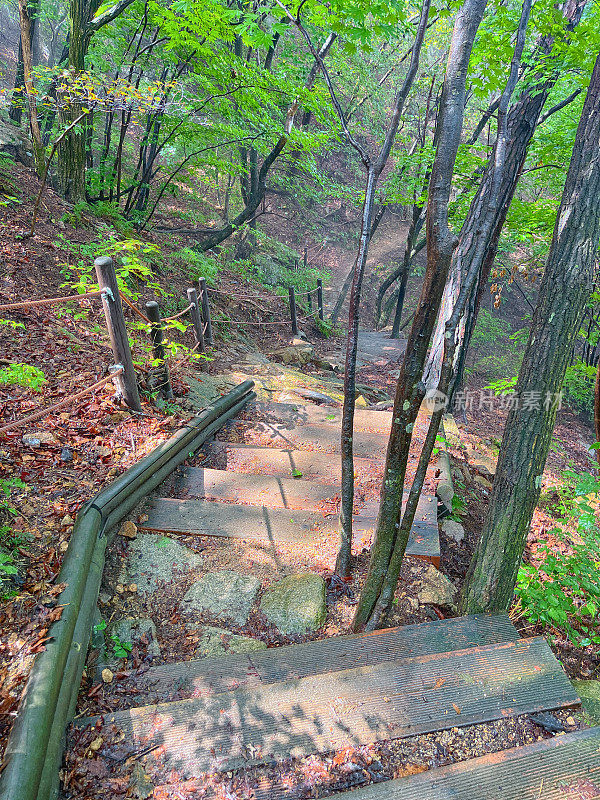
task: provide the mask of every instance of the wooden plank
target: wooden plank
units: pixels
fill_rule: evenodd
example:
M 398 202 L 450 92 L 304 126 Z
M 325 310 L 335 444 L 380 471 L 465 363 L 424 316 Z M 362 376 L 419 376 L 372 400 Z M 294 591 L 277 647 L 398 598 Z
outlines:
M 147 520 L 139 526 L 144 529 L 165 532 L 179 532 L 264 542 L 273 545 L 306 541 L 315 542 L 323 541 L 330 536 L 339 537 L 339 519 L 338 514 L 280 508 L 271 508 L 264 506 L 239 505 L 205 500 L 182 500 L 170 498 L 149 499 L 145 509 Z M 427 520 L 414 520 L 407 548 L 406 554 L 429 559 L 440 558 L 438 524 L 433 525 Z M 353 530 L 357 537 L 366 539 L 372 535 L 376 522 L 376 517 L 358 515 L 353 518 Z
M 443 800 L 592 800 L 600 797 L 600 728 L 596 727 L 552 738 L 518 748 L 513 748 L 407 777 L 375 784 L 347 793 L 331 795 L 331 800 Z M 259 791 L 257 797 L 267 797 Z
M 334 750 L 347 745 L 357 745 L 483 722 L 518 714 L 573 705 L 579 700 L 546 642 L 539 638 L 384 663 L 215 695 L 138 708 L 80 722 L 97 726 L 99 734 L 109 739 L 109 731 L 122 731 L 137 751 L 153 749 L 153 763 L 165 769 L 176 768 L 183 778 L 214 770 L 227 771 L 254 764 Z
M 355 668 L 393 660 L 412 658 L 504 642 L 519 640 L 519 634 L 507 616 L 473 615 L 374 631 L 370 633 L 351 634 L 244 654 L 236 654 L 154 666 L 131 678 L 138 692 L 147 692 L 146 699 L 155 702 L 182 698 L 186 696 L 204 696 L 245 687 L 299 679 L 312 675 Z

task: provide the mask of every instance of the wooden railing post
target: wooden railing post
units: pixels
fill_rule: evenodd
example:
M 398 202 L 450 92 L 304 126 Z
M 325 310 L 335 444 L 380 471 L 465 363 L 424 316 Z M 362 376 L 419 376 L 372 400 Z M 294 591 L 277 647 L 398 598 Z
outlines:
M 207 344 L 213 346 L 213 339 L 212 326 L 210 314 L 209 299 L 205 277 L 198 279 L 198 292 L 200 296 L 204 326 L 204 339 Z
M 309 314 L 312 314 L 313 308 L 312 292 L 310 291 L 307 293 L 308 309 Z
M 164 341 L 162 323 L 158 303 L 155 301 L 149 301 L 145 303 L 146 313 L 151 322 L 150 336 L 151 336 L 154 358 L 160 362 L 156 370 L 158 378 L 157 384 L 154 388 L 158 389 L 163 398 L 168 400 L 173 399 L 173 395 L 168 368 L 165 357 Z
M 94 264 L 100 290 L 103 292 L 102 303 L 114 357 L 117 363 L 123 367 L 123 371 L 115 379 L 119 390 L 128 406 L 135 411 L 141 411 L 141 406 L 134 365 L 126 329 L 114 264 L 110 257 L 100 257 L 95 259 Z
M 194 288 L 188 288 L 187 293 L 188 302 L 190 305 L 190 316 L 192 321 L 195 339 L 198 352 L 203 353 L 205 348 L 204 341 L 203 326 L 199 307 L 197 290 Z
M 292 329 L 292 334 L 297 337 L 298 334 L 297 315 L 295 297 L 295 290 L 292 285 L 289 289 L 289 296 L 290 310 Z
M 317 295 L 318 313 L 320 320 L 324 320 L 323 305 L 323 284 L 321 279 L 317 279 Z

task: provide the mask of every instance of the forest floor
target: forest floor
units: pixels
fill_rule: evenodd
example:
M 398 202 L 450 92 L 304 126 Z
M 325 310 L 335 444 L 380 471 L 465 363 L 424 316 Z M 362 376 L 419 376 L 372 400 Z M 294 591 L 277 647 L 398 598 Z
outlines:
M 219 326 L 215 358 L 201 371 L 183 360 L 172 369 L 175 401 L 161 408 L 148 394 L 143 394 L 143 414 L 134 415 L 115 400 L 111 384 L 45 419 L 3 435 L 0 441 L 0 481 L 21 481 L 11 491 L 0 524 L 9 523 L 10 533 L 4 537 L 15 556 L 19 571 L 3 584 L 4 597 L 0 605 L 0 739 L 4 742 L 35 654 L 43 648 L 49 624 L 62 613 L 55 600 L 61 589 L 56 580 L 78 508 L 93 495 L 174 432 L 191 415 L 190 386 L 198 380 L 214 392 L 223 390 L 217 376 L 234 377 L 234 365 L 247 364 L 252 353 L 271 353 L 291 340 L 287 327 L 254 327 L 251 336 L 238 337 Z M 102 377 L 113 359 L 99 306 L 92 300 L 74 304 L 67 311 L 55 306 L 1 315 L 18 325 L 0 327 L 3 365 L 17 361 L 35 365 L 47 379 L 38 391 L 13 385 L 0 387 L 0 412 L 4 424 L 65 398 Z M 0 303 L 65 293 L 65 266 L 87 258 L 103 229 L 95 218 L 68 219 L 72 210 L 48 189 L 34 237 L 24 238 L 38 181 L 26 170 L 16 166 L 7 192 L 18 199 L 0 210 Z M 292 763 L 289 770 L 307 774 L 314 787 L 328 785 L 331 790 L 352 785 L 350 762 L 390 778 L 445 762 L 463 748 L 467 758 L 496 741 L 517 744 L 542 735 L 532 721 L 518 719 L 494 724 L 472 740 L 449 733 L 415 738 L 403 743 L 377 745 L 324 764 L 318 759 Z M 471 463 L 468 447 L 494 460 L 506 414 L 497 404 L 468 412 L 466 422 L 459 421 L 464 446 L 453 451 L 455 471 L 466 506 L 463 521 L 467 536 L 461 544 L 442 539 L 442 570 L 460 587 L 483 522 L 491 486 L 487 475 Z M 542 482 L 546 498 L 560 484 L 565 468 L 589 469 L 588 447 L 594 439 L 591 427 L 566 408 L 559 413 L 552 450 Z M 371 327 L 374 299 L 380 272 L 401 255 L 406 226 L 393 218 L 384 223 L 373 244 L 365 293 L 365 327 Z M 262 294 L 265 302 L 246 307 L 227 298 L 218 301 L 218 311 L 238 322 L 257 322 L 281 300 L 264 288 L 223 269 L 219 285 L 232 296 L 249 292 Z M 600 657 L 590 648 L 575 648 L 556 631 L 527 629 L 527 634 L 552 634 L 554 647 L 571 677 L 600 677 Z M 334 597 L 324 637 L 348 630 L 354 602 L 367 566 L 368 550 L 365 545 L 357 555 L 354 582 Z M 354 261 L 350 242 L 308 245 L 315 259 L 332 273 L 331 287 L 339 286 Z M 439 617 L 449 611 L 433 607 L 415 609 L 407 564 L 390 624 L 395 625 Z M 557 520 L 551 503 L 536 510 L 527 545 L 527 558 L 534 559 L 543 545 L 558 546 L 552 532 Z M 359 371 L 358 379 L 392 396 L 395 384 L 394 370 L 384 363 L 367 365 Z M 170 269 L 158 279 L 185 290 L 187 284 L 184 266 L 169 258 L 173 245 L 156 234 L 146 238 L 164 249 Z M 342 338 L 322 339 L 311 325 L 304 329 L 321 357 L 341 347 Z M 140 331 L 135 330 L 135 353 L 145 382 L 147 356 Z M 303 369 L 309 387 L 326 375 L 314 362 Z M 206 550 L 214 564 L 224 564 L 222 549 L 212 541 Z M 174 640 L 172 658 L 182 658 L 194 643 Z M 487 383 L 476 373 L 469 378 L 469 389 L 478 393 Z M 318 565 L 311 553 L 310 569 L 332 570 L 326 554 Z M 418 276 L 411 282 L 407 310 L 416 302 Z M 263 631 L 267 644 L 283 644 L 286 640 Z M 365 498 L 376 495 L 378 476 L 374 476 Z M 103 693 L 90 684 L 86 688 L 101 703 Z M 307 566 L 305 554 L 296 554 L 298 566 Z M 139 302 L 153 297 L 142 288 Z M 133 595 L 117 601 L 136 604 Z M 165 643 L 174 631 L 164 628 Z M 126 312 L 132 330 L 136 318 Z M 261 635 L 256 619 L 254 635 Z M 328 779 L 318 776 L 326 768 Z M 261 776 L 269 781 L 268 769 Z

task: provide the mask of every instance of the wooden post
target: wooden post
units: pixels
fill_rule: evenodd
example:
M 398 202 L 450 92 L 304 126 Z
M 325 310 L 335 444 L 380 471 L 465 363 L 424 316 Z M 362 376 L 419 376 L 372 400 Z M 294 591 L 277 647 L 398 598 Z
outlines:
M 295 292 L 294 287 L 289 287 L 289 295 L 290 309 L 292 328 L 292 332 L 294 336 L 298 335 L 297 315 L 295 297 Z
M 188 288 L 187 293 L 188 303 L 191 305 L 190 312 L 194 331 L 194 335 L 197 347 L 197 351 L 201 353 L 205 351 L 204 342 L 203 327 L 198 300 L 197 292 L 195 288 Z
M 312 293 L 310 290 L 307 294 L 308 306 L 308 310 L 309 314 L 312 314 L 313 308 Z
M 134 366 L 125 324 L 115 269 L 112 259 L 108 257 L 100 257 L 94 260 L 94 265 L 100 290 L 104 292 L 102 302 L 112 348 L 116 362 L 123 367 L 123 372 L 115 378 L 119 390 L 127 405 L 135 411 L 142 411 Z
M 317 298 L 319 317 L 322 321 L 324 319 L 323 308 L 323 287 L 322 280 L 318 278 L 317 283 Z
M 299 267 L 299 263 L 297 258 L 295 258 L 294 261 L 294 269 L 297 273 Z
M 198 292 L 200 296 L 204 326 L 204 337 L 206 344 L 213 345 L 213 337 L 208 294 L 205 277 L 198 279 Z
M 156 386 L 163 398 L 168 400 L 173 399 L 173 394 L 169 376 L 168 366 L 165 359 L 165 350 L 163 340 L 163 331 L 161 318 L 158 303 L 155 301 L 150 301 L 145 303 L 146 314 L 151 321 L 151 326 L 150 333 L 152 341 L 153 351 L 154 358 L 160 362 L 156 372 L 158 377 L 158 381 Z

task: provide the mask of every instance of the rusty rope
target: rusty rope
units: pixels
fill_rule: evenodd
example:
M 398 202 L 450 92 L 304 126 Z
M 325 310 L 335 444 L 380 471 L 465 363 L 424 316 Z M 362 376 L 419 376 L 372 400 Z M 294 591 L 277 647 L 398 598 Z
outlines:
M 79 399 L 85 395 L 100 388 L 112 380 L 119 375 L 123 373 L 123 367 L 120 367 L 109 375 L 90 386 L 53 405 L 11 423 L 0 428 L 0 434 L 12 429 L 21 427 L 27 424 L 38 420 L 66 406 Z
M 184 315 L 192 308 L 193 304 L 194 303 L 190 303 L 188 306 L 178 313 L 170 317 L 162 318 L 161 322 L 167 322 L 175 320 Z
M 106 292 L 102 291 L 95 291 L 86 293 L 60 297 L 50 298 L 7 304 L 0 305 L 0 311 L 4 311 L 21 308 L 31 308 L 39 306 L 50 305 L 75 300 L 79 300 L 101 296 Z
M 125 303 L 131 309 L 147 323 L 152 324 L 148 317 L 129 300 L 120 289 L 119 294 L 121 298 Z

